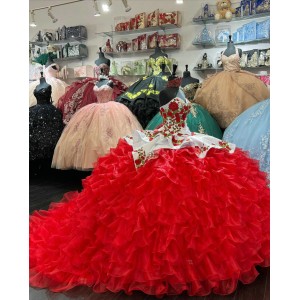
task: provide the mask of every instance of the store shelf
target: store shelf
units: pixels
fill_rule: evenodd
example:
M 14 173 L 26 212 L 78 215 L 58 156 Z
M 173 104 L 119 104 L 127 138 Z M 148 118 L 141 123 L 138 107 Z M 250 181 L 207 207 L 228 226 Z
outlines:
M 206 72 L 213 71 L 217 72 L 218 71 L 223 71 L 223 68 L 212 68 L 202 69 L 195 67 L 194 66 L 193 71 L 195 71 L 204 73 Z M 259 66 L 257 67 L 243 67 L 240 69 L 245 70 L 266 70 L 270 69 L 270 66 Z
M 193 23 L 196 24 L 213 24 L 213 23 L 217 24 L 234 22 L 247 20 L 257 18 L 262 18 L 270 16 L 270 12 L 265 12 L 267 13 L 261 13 L 247 16 L 239 17 L 235 17 L 230 20 L 220 19 L 222 20 L 217 21 L 213 18 L 206 18 L 206 19 L 199 17 L 194 17 L 193 19 Z
M 107 55 L 113 57 L 131 56 L 134 56 L 138 54 L 143 54 L 154 53 L 154 50 L 156 49 L 146 49 L 144 50 L 133 51 L 123 52 L 103 52 Z M 178 50 L 181 48 L 179 47 L 170 47 L 166 48 L 161 48 L 164 52 L 175 51 L 173 50 Z
M 168 24 L 166 25 L 159 26 L 153 27 L 148 27 L 141 29 L 132 30 L 120 31 L 115 31 L 105 32 L 95 33 L 95 34 L 103 36 L 108 36 L 112 38 L 113 36 L 117 36 L 130 35 L 143 33 L 159 31 L 163 31 L 168 30 L 180 28 L 180 26 L 178 25 L 172 24 Z
M 69 56 L 71 57 L 67 57 L 54 59 L 53 58 L 54 62 L 65 61 L 76 60 L 80 59 L 84 59 L 88 57 L 89 56 Z
M 40 41 L 30 42 L 32 41 L 28 42 L 33 45 L 42 46 L 46 46 L 50 44 L 55 45 L 60 45 L 68 43 L 76 43 L 84 41 L 86 41 L 86 38 L 68 38 L 70 39 L 61 40 L 45 41 Z
M 246 41 L 236 42 L 233 43 L 236 45 L 252 44 L 261 43 L 269 43 L 270 41 L 269 37 L 264 39 L 258 39 Z M 221 44 L 207 44 L 203 43 L 193 42 L 192 44 L 196 46 L 200 46 L 204 48 L 217 48 L 226 46 L 227 43 Z
M 219 47 L 215 44 L 202 43 L 196 42 L 191 43 L 196 46 L 200 46 L 204 48 L 212 48 Z
M 264 38 L 266 39 L 258 39 L 246 41 L 236 42 L 233 43 L 236 45 L 250 44 L 257 43 L 269 43 L 270 41 L 270 39 L 268 38 Z

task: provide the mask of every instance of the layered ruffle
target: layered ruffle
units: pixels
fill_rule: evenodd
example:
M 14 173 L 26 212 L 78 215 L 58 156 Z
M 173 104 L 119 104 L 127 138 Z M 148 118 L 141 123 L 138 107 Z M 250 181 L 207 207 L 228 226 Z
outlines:
M 90 286 L 95 292 L 122 291 L 130 295 L 135 289 L 156 296 L 181 294 L 184 290 L 190 295 L 206 295 L 210 293 L 229 294 L 235 290 L 239 280 L 245 283 L 253 282 L 258 274 L 256 266 L 268 266 L 270 257 L 269 248 L 269 189 L 266 184 L 266 174 L 259 171 L 258 162 L 249 158 L 239 148 L 232 154 L 220 149 L 211 149 L 203 159 L 198 158 L 196 149 L 191 147 L 178 150 L 163 149 L 159 150 L 157 159 L 152 160 L 136 171 L 132 158 L 132 147 L 121 139 L 117 148 L 111 150 L 109 155 L 99 158 L 93 173 L 83 181 L 83 191 L 79 193 L 67 193 L 61 202 L 53 204 L 48 211 L 37 211 L 30 218 L 30 284 L 35 287 L 46 288 L 56 292 L 62 292 L 79 285 Z

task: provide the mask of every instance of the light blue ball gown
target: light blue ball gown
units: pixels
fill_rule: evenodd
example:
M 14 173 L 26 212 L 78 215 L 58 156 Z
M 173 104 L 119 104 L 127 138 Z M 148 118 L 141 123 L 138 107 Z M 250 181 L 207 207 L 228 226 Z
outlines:
M 260 169 L 268 174 L 268 178 L 270 178 L 270 99 L 266 99 L 250 107 L 235 119 L 226 129 L 223 136 L 223 140 L 236 144 L 236 146 L 244 150 L 249 151 L 250 157 L 259 160 Z

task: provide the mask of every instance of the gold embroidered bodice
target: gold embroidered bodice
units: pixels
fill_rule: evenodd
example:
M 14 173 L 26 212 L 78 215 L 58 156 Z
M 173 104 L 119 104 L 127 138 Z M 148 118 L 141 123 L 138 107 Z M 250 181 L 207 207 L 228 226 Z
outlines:
M 152 75 L 158 75 L 162 72 L 161 65 L 164 64 L 166 65 L 166 71 L 167 71 L 171 72 L 172 68 L 172 63 L 171 59 L 170 59 L 165 56 L 160 56 L 156 58 L 154 58 L 150 57 L 147 63 L 148 65 L 153 71 Z
M 221 58 L 223 66 L 223 69 L 226 71 L 240 71 L 240 58 L 237 47 L 236 49 L 236 53 L 233 54 L 227 57 L 226 55 L 222 54 Z

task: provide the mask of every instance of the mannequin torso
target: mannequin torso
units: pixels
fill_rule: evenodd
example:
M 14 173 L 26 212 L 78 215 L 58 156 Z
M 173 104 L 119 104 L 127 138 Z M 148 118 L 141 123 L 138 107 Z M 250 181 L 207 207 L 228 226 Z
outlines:
M 231 39 L 231 35 L 229 35 L 229 40 L 227 44 L 227 48 L 224 50 L 223 54 L 227 56 L 228 58 L 231 54 L 232 55 L 236 53 L 236 48 L 232 40 Z M 242 56 L 242 50 L 238 48 L 238 52 L 240 57 Z
M 186 71 L 183 72 L 183 77 L 181 83 L 181 87 L 183 87 L 187 85 L 187 84 L 194 83 L 199 83 L 199 80 L 195 78 L 191 77 L 190 72 L 188 70 L 188 65 L 186 65 Z

